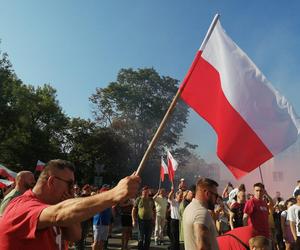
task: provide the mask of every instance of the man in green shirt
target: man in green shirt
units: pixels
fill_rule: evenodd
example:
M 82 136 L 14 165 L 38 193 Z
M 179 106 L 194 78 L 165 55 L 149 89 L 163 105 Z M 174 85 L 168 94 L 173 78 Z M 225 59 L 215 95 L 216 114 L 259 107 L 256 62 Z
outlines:
M 163 244 L 164 235 L 163 235 L 166 218 L 166 214 L 168 203 L 167 198 L 166 200 L 165 190 L 166 189 L 162 188 L 160 189 L 159 189 L 156 195 L 154 195 L 153 199 L 155 203 L 156 212 L 155 229 L 155 243 L 156 245 L 160 245 Z
M 146 185 L 142 190 L 142 195 L 136 199 L 132 212 L 132 215 L 133 227 L 135 226 L 138 221 L 139 234 L 138 247 L 139 250 L 148 250 L 150 246 L 153 223 L 155 219 L 155 205 L 153 200 L 149 195 L 149 189 Z

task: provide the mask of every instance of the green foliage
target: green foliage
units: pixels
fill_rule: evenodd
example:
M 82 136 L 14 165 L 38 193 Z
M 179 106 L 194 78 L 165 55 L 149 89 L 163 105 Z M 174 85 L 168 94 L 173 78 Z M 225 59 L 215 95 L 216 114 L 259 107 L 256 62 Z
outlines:
M 147 148 L 176 93 L 178 89 L 178 80 L 165 76 L 160 76 L 153 68 L 137 69 L 121 69 L 115 82 L 111 82 L 106 88 L 97 88 L 96 93 L 92 95 L 90 99 L 94 106 L 93 112 L 96 122 L 102 126 L 111 128 L 126 140 L 130 149 L 129 160 L 129 169 L 136 170 Z M 187 143 L 182 146 L 179 144 L 183 129 L 187 123 L 188 109 L 186 105 L 179 99 L 175 111 L 171 116 L 148 161 L 142 175 L 143 182 L 152 185 L 156 185 L 159 178 L 160 156 L 165 153 L 164 147 L 171 149 L 176 149 L 176 157 L 180 164 L 186 164 L 191 153 L 191 151 L 198 146 Z
M 135 70 L 129 69 L 123 69 L 119 72 L 116 82 L 112 82 L 105 88 L 100 88 L 96 89 L 96 93 L 92 95 L 90 99 L 94 105 L 94 113 L 96 121 L 103 126 L 110 127 L 116 131 L 128 141 L 131 151 L 130 158 L 133 169 L 135 168 L 141 159 L 146 150 L 164 115 L 178 89 L 178 81 L 170 77 L 161 76 L 152 68 Z M 178 142 L 187 121 L 188 109 L 180 100 L 157 145 L 154 153 L 151 159 L 157 161 L 164 145 L 171 147 L 175 146 Z
M 68 119 L 62 111 L 56 98 L 56 91 L 50 85 L 46 85 L 36 88 L 32 86 L 23 84 L 21 80 L 17 78 L 13 70 L 6 54 L 0 54 L 0 123 L 0 161 L 11 167 L 15 170 L 20 170 L 24 168 L 33 168 L 38 158 L 45 161 L 50 159 L 63 156 L 61 151 L 62 135 L 66 125 L 68 124 Z
M 82 183 L 92 183 L 95 175 L 95 165 L 103 165 L 104 167 L 100 174 L 104 178 L 104 182 L 110 183 L 119 179 L 119 178 L 128 174 L 127 168 L 128 162 L 128 150 L 127 143 L 119 136 L 110 129 L 97 127 L 92 121 L 77 118 L 71 120 L 68 131 L 68 144 L 67 148 L 69 152 L 69 159 L 77 166 L 76 173 L 77 178 Z

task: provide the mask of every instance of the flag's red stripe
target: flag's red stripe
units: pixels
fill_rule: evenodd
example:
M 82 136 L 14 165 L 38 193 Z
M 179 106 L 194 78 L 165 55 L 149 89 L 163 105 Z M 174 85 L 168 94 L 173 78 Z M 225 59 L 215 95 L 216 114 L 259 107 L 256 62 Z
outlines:
M 168 158 L 168 166 L 169 178 L 171 182 L 174 181 L 174 171 L 171 160 Z
M 38 171 L 44 171 L 42 170 L 46 167 L 43 165 L 37 165 L 35 170 Z
M 15 179 L 11 174 L 10 176 L 9 172 L 4 169 L 0 169 L 0 176 L 1 176 L 8 179 L 10 181 L 15 181 Z
M 272 154 L 256 134 L 230 104 L 222 91 L 219 74 L 216 69 L 201 57 L 201 52 L 199 51 L 190 70 L 181 86 L 182 90 L 181 98 L 189 105 L 200 115 L 209 122 L 216 132 L 218 136 L 217 151 L 218 156 L 231 171 L 238 178 L 251 171 L 267 160 L 274 156 Z
M 160 173 L 161 181 L 164 182 L 164 171 L 163 166 L 161 166 Z

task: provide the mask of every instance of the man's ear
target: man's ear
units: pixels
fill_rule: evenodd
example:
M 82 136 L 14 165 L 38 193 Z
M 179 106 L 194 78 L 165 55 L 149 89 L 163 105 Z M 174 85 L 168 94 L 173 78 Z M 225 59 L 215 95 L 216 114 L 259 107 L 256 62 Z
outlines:
M 53 176 L 49 176 L 47 182 L 47 186 L 51 189 L 53 189 L 54 185 L 54 181 L 55 177 Z

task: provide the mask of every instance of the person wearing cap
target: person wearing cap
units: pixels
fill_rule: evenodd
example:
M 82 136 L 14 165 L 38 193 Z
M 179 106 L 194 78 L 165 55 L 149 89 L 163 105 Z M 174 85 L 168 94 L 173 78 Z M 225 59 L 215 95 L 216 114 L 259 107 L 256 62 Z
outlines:
M 49 161 L 44 169 L 41 173 L 37 182 L 33 189 L 27 191 L 22 195 L 15 198 L 9 203 L 0 221 L 0 240 L 1 250 L 14 250 L 18 249 L 27 250 L 52 250 L 65 249 L 65 240 L 72 241 L 80 240 L 81 232 L 80 222 L 86 220 L 104 209 L 136 195 L 141 180 L 139 176 L 133 175 L 124 178 L 118 183 L 116 187 L 104 193 L 101 193 L 93 196 L 74 198 L 73 190 L 74 182 L 74 167 L 72 163 L 58 159 Z
M 217 235 L 216 227 L 213 219 L 209 210 L 214 210 L 215 205 L 216 201 L 219 196 L 217 191 L 218 183 L 211 179 L 207 178 L 200 178 L 197 182 L 196 186 L 196 190 L 195 197 L 189 204 L 185 209 L 183 215 L 183 221 L 184 243 L 185 249 L 189 250 L 208 249 L 217 250 L 219 249 L 218 244 L 216 239 Z
M 150 248 L 151 238 L 154 223 L 156 215 L 155 212 L 155 205 L 153 200 L 149 195 L 149 187 L 145 185 L 142 189 L 142 195 L 138 197 L 135 201 L 135 203 L 132 212 L 132 220 L 133 226 L 134 228 L 136 224 L 138 224 L 139 234 L 138 245 L 138 249 L 141 250 L 147 250 Z
M 293 205 L 289 207 L 287 211 L 288 213 L 288 217 L 290 221 L 290 226 L 291 230 L 295 243 L 295 249 L 300 249 L 300 226 L 299 228 L 300 222 L 300 189 L 299 189 L 295 191 L 294 195 L 296 199 L 296 204 Z

